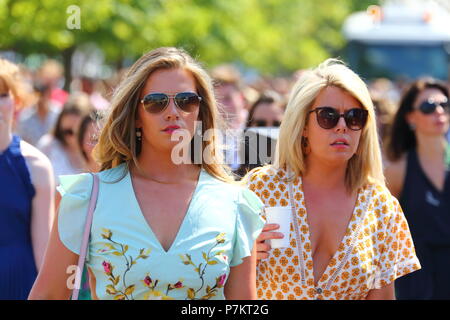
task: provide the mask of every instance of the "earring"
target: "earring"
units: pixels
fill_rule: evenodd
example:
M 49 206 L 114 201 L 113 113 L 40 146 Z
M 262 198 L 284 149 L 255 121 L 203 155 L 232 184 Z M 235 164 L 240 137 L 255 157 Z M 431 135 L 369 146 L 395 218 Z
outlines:
M 136 139 L 136 147 L 135 149 L 136 155 L 139 155 L 141 151 L 142 147 L 142 128 L 137 128 L 135 129 Z
M 416 125 L 412 123 L 409 123 L 409 127 L 411 131 L 414 131 L 416 129 Z
M 309 142 L 307 137 L 302 136 L 301 140 L 302 150 L 304 154 L 308 154 L 309 153 L 308 149 L 309 145 Z

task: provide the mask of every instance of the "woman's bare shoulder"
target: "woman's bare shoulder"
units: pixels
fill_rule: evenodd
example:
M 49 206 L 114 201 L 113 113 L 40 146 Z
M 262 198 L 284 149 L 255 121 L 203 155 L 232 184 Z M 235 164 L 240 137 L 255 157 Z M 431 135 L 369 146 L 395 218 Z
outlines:
M 282 169 L 278 169 L 274 167 L 271 165 L 267 165 L 262 167 L 258 167 L 248 172 L 246 176 L 245 176 L 243 180 L 248 180 L 246 181 L 252 182 L 256 180 L 262 180 L 266 181 L 268 178 L 272 178 L 276 176 L 283 177 L 286 175 L 285 171 Z
M 28 167 L 32 178 L 33 185 L 44 183 L 42 184 L 48 184 L 49 180 L 53 180 L 53 169 L 51 163 L 47 157 L 40 151 L 35 147 L 25 141 L 21 140 L 20 144 L 21 152 L 26 161 Z
M 407 161 L 406 160 L 406 156 L 404 155 L 399 159 L 395 161 L 392 161 L 386 160 L 385 164 L 385 168 L 384 170 L 386 175 L 395 176 L 404 175 L 406 168 Z
M 393 195 L 398 198 L 403 188 L 404 178 L 405 178 L 407 161 L 406 160 L 406 156 L 404 155 L 399 159 L 395 161 L 386 161 L 385 164 L 384 174 L 385 174 L 387 186 Z

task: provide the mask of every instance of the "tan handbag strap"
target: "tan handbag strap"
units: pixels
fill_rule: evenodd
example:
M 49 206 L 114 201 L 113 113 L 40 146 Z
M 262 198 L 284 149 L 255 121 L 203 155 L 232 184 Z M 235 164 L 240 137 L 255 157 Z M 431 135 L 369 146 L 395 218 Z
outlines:
M 78 262 L 78 266 L 76 270 L 75 285 L 72 294 L 72 300 L 78 300 L 79 292 L 81 284 L 81 280 L 85 263 L 87 251 L 89 240 L 90 232 L 93 219 L 93 215 L 96 205 L 98 196 L 99 182 L 99 177 L 95 174 L 91 173 L 93 179 L 93 183 L 92 187 L 91 196 L 89 203 L 83 236 L 80 251 Z

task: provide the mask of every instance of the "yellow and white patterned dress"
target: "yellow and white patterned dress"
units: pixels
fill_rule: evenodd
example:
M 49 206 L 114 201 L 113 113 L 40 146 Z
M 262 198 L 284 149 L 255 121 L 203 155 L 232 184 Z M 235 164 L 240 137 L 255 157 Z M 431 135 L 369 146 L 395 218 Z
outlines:
M 312 252 L 301 178 L 296 178 L 293 182 L 294 205 L 299 231 L 299 240 L 291 222 L 290 247 L 270 250 L 268 259 L 259 261 L 257 269 L 257 297 L 264 300 L 271 299 L 364 299 L 372 289 L 379 289 L 400 277 L 419 269 L 420 264 L 416 256 L 414 246 L 406 219 L 398 202 L 384 186 L 370 184 L 358 190 L 357 200 L 351 220 L 337 251 L 329 263 L 317 284 L 314 283 Z M 285 170 L 267 166 L 253 170 L 250 174 L 248 182 L 249 188 L 257 194 L 266 206 L 290 206 L 289 185 L 285 179 L 287 175 Z M 300 250 L 296 249 L 299 243 Z

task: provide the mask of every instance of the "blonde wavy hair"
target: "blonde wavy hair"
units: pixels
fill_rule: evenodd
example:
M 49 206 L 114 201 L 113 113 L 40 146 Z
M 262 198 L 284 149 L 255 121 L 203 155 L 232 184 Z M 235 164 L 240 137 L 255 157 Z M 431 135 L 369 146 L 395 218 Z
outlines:
M 98 143 L 94 149 L 94 156 L 101 166 L 101 170 L 106 170 L 131 161 L 138 168 L 136 149 L 135 123 L 137 116 L 137 109 L 141 91 L 150 75 L 157 70 L 164 69 L 174 69 L 179 68 L 189 71 L 192 75 L 195 81 L 198 93 L 202 98 L 199 114 L 199 119 L 202 123 L 202 137 L 206 130 L 223 128 L 223 123 L 219 115 L 211 79 L 205 70 L 189 55 L 182 49 L 170 47 L 163 47 L 148 52 L 135 62 L 128 71 L 114 93 L 111 102 L 109 115 L 105 115 L 105 122 Z M 197 165 L 203 168 L 211 175 L 223 181 L 229 182 L 233 181 L 228 169 L 223 163 L 222 154 L 217 137 L 213 133 L 207 141 L 202 141 L 201 155 L 202 163 Z M 209 153 L 205 154 L 206 149 Z
M 282 124 L 281 125 L 276 149 L 274 165 L 275 168 L 290 168 L 297 177 L 303 175 L 306 171 L 305 155 L 301 146 L 301 139 L 307 120 L 308 113 L 317 97 L 324 88 L 332 86 L 340 88 L 349 93 L 359 101 L 364 109 L 368 110 L 368 120 L 362 131 L 356 154 L 348 161 L 345 178 L 345 184 L 348 191 L 354 191 L 368 183 L 377 183 L 385 186 L 385 181 L 383 173 L 381 153 L 377 131 L 374 107 L 367 87 L 360 77 L 350 69 L 341 61 L 337 59 L 327 59 L 316 68 L 305 72 L 297 81 L 292 89 Z

